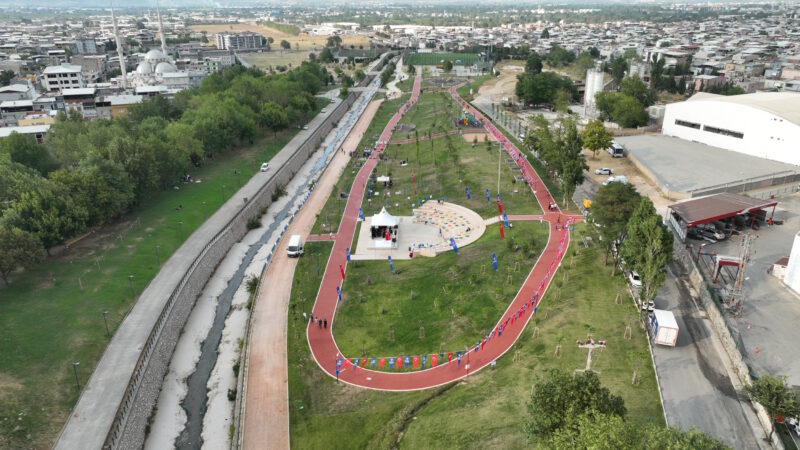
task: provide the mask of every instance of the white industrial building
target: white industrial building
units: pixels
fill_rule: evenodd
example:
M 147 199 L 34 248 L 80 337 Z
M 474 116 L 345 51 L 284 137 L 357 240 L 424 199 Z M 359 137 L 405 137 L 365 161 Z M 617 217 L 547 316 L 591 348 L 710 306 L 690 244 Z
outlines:
M 800 140 L 800 94 L 787 92 L 765 92 L 732 96 L 725 96 L 699 92 L 686 101 L 666 105 L 662 130 L 663 134 L 753 156 L 800 166 L 800 154 L 797 150 L 797 144 Z

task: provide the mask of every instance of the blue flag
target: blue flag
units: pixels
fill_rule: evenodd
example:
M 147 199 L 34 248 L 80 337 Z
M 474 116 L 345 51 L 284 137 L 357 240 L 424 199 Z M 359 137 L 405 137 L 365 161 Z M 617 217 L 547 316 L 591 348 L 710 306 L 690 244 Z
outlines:
M 493 252 L 492 255 L 492 262 L 493 268 L 496 272 L 498 268 L 498 263 L 496 253 Z
M 392 357 L 388 359 L 388 364 L 390 367 L 394 367 L 395 362 L 395 358 Z
M 480 344 L 478 344 L 480 343 L 476 344 L 474 351 L 475 352 L 477 353 L 479 350 L 479 348 Z
M 466 187 L 465 190 L 466 196 L 469 201 L 471 199 L 471 195 L 470 192 L 469 187 Z
M 406 367 L 410 365 L 410 357 L 406 355 L 403 361 L 403 367 Z
M 486 188 L 486 192 L 487 202 L 490 202 L 491 200 L 491 198 L 489 188 Z
M 359 217 L 362 221 L 364 220 L 364 216 L 363 213 L 362 208 L 359 208 Z
M 343 360 L 340 358 L 338 358 L 336 363 L 336 367 L 341 367 L 343 363 Z
M 350 250 L 348 246 L 346 249 L 346 259 L 349 263 L 350 259 Z
M 458 247 L 454 239 L 454 238 L 451 237 L 450 240 L 450 245 L 452 246 L 454 253 L 458 254 Z
M 426 363 L 427 357 L 426 355 L 422 355 L 421 359 L 422 361 L 422 367 L 424 370 Z
M 341 290 L 340 286 L 337 286 L 337 291 L 338 301 L 341 301 Z
M 374 368 L 376 363 L 376 358 L 372 358 L 370 361 L 370 366 Z
M 390 271 L 393 273 L 393 264 L 391 256 L 389 254 L 388 259 L 390 267 Z
M 497 196 L 497 201 L 500 201 L 500 194 L 498 191 Z
M 358 366 L 359 362 L 359 358 L 354 358 L 353 361 L 353 370 L 355 371 Z
M 503 215 L 504 223 L 505 227 L 509 227 L 509 223 L 507 214 L 504 211 Z

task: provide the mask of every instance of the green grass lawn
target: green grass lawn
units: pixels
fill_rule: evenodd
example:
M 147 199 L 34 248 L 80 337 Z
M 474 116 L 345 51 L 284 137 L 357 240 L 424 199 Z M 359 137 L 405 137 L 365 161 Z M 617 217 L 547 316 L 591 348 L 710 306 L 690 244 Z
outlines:
M 429 65 L 437 65 L 441 64 L 443 60 L 450 60 L 455 65 L 461 65 L 465 66 L 474 64 L 479 58 L 478 54 L 474 53 L 463 53 L 440 52 L 436 53 L 412 53 L 409 57 L 408 63 L 416 66 Z
M 337 232 L 341 218 L 341 212 L 344 208 L 347 199 L 337 199 L 338 193 L 349 193 L 350 187 L 363 160 L 359 161 L 358 158 L 353 158 L 348 164 L 335 186 L 330 197 L 321 211 L 312 229 L 311 234 Z M 409 96 L 405 95 L 398 99 L 383 101 L 357 147 L 359 154 L 366 147 L 372 149 L 389 120 L 402 104 L 408 100 Z
M 458 350 L 472 345 L 491 330 L 516 294 L 520 284 L 526 277 L 547 240 L 548 234 L 546 226 L 538 222 L 517 222 L 505 234 L 505 239 L 500 238 L 498 226 L 490 226 L 478 241 L 460 249 L 458 255 L 448 251 L 434 258 L 419 257 L 412 260 L 394 261 L 395 274 L 390 273 L 388 261 L 360 261 L 357 266 L 351 264 L 348 270 L 348 278 L 343 287 L 343 301 L 337 313 L 335 333 L 337 343 L 343 354 L 349 357 L 374 356 L 398 356 L 402 354 L 426 354 Z M 497 254 L 499 268 L 496 273 L 492 267 L 492 252 Z M 528 251 L 511 248 L 513 242 L 520 246 L 527 244 Z M 420 335 L 420 326 L 424 327 L 424 337 Z M 390 338 L 390 329 L 394 329 L 394 338 Z
M 482 84 L 491 79 L 496 78 L 492 75 L 485 75 L 481 76 L 473 77 L 472 81 L 457 89 L 457 93 L 466 101 L 471 102 L 477 94 L 478 90 Z M 472 89 L 473 95 L 470 95 L 470 89 Z
M 310 355 L 305 335 L 305 322 L 290 311 L 289 336 L 290 434 L 293 447 L 300 448 L 509 448 L 539 447 L 536 442 L 527 444 L 523 429 L 527 414 L 526 407 L 536 376 L 553 367 L 570 372 L 586 367 L 586 351 L 575 346 L 575 339 L 585 339 L 589 331 L 594 338 L 607 340 L 609 347 L 594 354 L 593 369 L 598 372 L 601 382 L 615 394 L 622 396 L 628 409 L 628 419 L 638 424 L 664 423 L 645 334 L 638 326 L 636 308 L 624 293 L 619 305 L 614 299 L 626 286 L 621 275 L 610 277 L 610 267 L 603 266 L 603 251 L 595 247 L 583 249 L 572 259 L 580 241 L 576 238 L 542 303 L 536 320 L 530 322 L 515 346 L 499 360 L 495 370 L 485 369 L 462 382 L 436 389 L 406 393 L 386 393 L 360 389 L 337 383 L 318 368 Z M 300 261 L 295 275 L 296 285 L 319 286 L 315 259 L 304 256 Z M 326 261 L 331 244 L 309 243 L 305 251 L 319 252 L 318 260 Z M 292 289 L 293 312 L 299 308 L 300 295 L 297 289 Z M 635 367 L 639 367 L 639 383 L 632 386 L 631 381 Z M 631 321 L 632 339 L 624 339 L 625 327 Z M 392 284 L 375 282 L 375 288 L 395 289 Z M 337 337 L 340 330 L 343 315 L 337 315 Z M 562 346 L 560 358 L 553 355 L 559 342 Z M 576 227 L 578 236 L 586 232 L 584 224 Z M 367 299 L 365 304 L 374 308 L 376 301 Z M 409 341 L 419 340 L 416 329 Z M 425 336 L 434 331 L 426 324 Z M 465 313 L 481 315 L 478 309 Z M 387 333 L 383 332 L 375 338 L 384 339 Z M 394 337 L 401 339 L 396 328 Z M 347 298 L 344 307 L 353 302 Z
M 268 133 L 251 146 L 220 155 L 190 173 L 199 183 L 181 185 L 180 189 L 157 192 L 115 224 L 107 226 L 62 254 L 48 259 L 37 267 L 14 277 L 10 288 L 0 288 L 0 424 L 0 448 L 49 448 L 78 397 L 72 363 L 77 360 L 80 385 L 84 386 L 108 343 L 102 312 L 107 311 L 108 328 L 112 335 L 132 306 L 134 300 L 158 272 L 159 262 L 164 263 L 193 231 L 197 228 L 258 171 L 261 162 L 270 160 L 296 134 L 297 128 L 274 135 Z M 318 110 L 329 102 L 320 100 Z
M 393 140 L 415 138 L 415 130 L 420 136 L 426 135 L 430 130 L 433 133 L 456 129 L 455 120 L 461 114 L 461 110 L 449 94 L 442 92 L 437 93 L 425 93 L 421 94 L 419 100 L 403 118 L 398 125 L 408 124 L 415 125 L 413 131 L 399 132 L 394 133 Z

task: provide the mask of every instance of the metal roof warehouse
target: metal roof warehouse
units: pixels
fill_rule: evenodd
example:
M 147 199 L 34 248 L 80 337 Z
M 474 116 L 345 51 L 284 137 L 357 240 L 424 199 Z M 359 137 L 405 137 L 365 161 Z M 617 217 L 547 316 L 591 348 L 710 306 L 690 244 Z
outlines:
M 668 218 L 683 239 L 685 239 L 687 228 L 748 213 L 752 213 L 772 207 L 773 213 L 778 202 L 774 200 L 762 200 L 731 193 L 720 193 L 688 200 L 670 205 Z

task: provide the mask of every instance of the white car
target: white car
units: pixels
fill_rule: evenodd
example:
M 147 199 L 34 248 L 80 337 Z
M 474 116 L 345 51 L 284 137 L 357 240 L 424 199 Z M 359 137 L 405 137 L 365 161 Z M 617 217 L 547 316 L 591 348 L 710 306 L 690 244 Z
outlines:
M 636 271 L 631 271 L 628 275 L 628 279 L 633 288 L 641 288 L 642 284 L 640 276 Z
M 265 172 L 267 171 L 269 167 L 269 163 L 265 162 L 261 164 L 260 171 L 261 172 Z
M 618 182 L 622 184 L 627 184 L 628 182 L 627 178 L 626 177 L 621 175 L 619 176 L 613 176 L 608 177 L 602 184 L 605 186 L 609 184 L 614 182 Z
M 325 108 L 324 107 L 321 111 L 322 114 L 327 113 L 327 109 Z
M 613 170 L 611 168 L 603 167 L 604 168 L 599 168 L 595 170 L 595 174 L 598 175 L 611 175 L 613 174 Z
M 307 130 L 309 129 L 308 125 L 304 125 L 302 128 L 303 130 Z
M 335 99 L 330 99 L 330 104 L 334 104 L 335 103 Z

